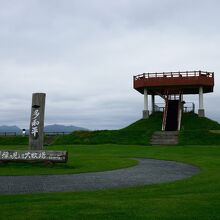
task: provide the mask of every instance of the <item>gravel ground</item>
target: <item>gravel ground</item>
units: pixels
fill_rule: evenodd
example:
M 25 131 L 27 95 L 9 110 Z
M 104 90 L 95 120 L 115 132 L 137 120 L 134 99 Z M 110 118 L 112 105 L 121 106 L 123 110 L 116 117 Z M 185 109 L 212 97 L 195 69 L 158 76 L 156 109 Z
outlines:
M 128 168 L 102 172 L 88 173 L 75 174 L 38 176 L 0 176 L 0 194 L 11 194 L 28 193 L 51 192 L 68 192 L 81 191 L 105 189 L 114 188 L 119 188 L 137 186 L 159 183 L 169 182 L 190 177 L 195 174 L 199 172 L 198 168 L 194 166 L 182 163 L 171 161 L 166 161 L 150 159 L 143 159 L 135 158 L 135 160 L 138 160 L 139 164 L 133 167 Z

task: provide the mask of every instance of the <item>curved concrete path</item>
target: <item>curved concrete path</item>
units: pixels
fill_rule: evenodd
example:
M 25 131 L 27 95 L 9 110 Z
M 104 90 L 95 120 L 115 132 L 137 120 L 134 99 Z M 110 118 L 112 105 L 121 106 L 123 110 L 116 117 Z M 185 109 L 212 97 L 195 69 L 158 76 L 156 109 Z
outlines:
M 104 189 L 113 188 L 117 188 L 137 186 L 159 183 L 169 182 L 189 177 L 197 173 L 200 170 L 196 167 L 191 165 L 172 161 L 166 161 L 150 159 L 135 159 L 139 161 L 139 164 L 133 167 L 128 168 L 102 172 L 88 173 L 74 174 L 39 176 L 0 176 L 0 194 L 9 194 L 28 193 L 51 192 L 67 192 Z

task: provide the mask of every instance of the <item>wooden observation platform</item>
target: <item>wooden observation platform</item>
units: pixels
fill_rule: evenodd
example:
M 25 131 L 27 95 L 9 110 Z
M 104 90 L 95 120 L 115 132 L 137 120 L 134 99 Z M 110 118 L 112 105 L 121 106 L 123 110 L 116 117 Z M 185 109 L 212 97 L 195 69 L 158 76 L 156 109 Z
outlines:
M 203 93 L 206 93 L 213 92 L 214 82 L 214 73 L 212 72 L 196 71 L 188 71 L 184 72 L 174 72 L 152 73 L 144 73 L 133 77 L 134 89 L 135 89 L 141 93 L 144 94 L 144 88 L 148 87 L 148 93 L 151 94 L 159 93 L 161 94 L 165 94 L 167 90 L 173 90 L 173 92 L 178 94 L 180 89 L 182 90 L 182 94 L 198 94 L 199 89 L 202 85 L 203 89 Z
M 165 107 L 163 121 L 162 130 L 179 130 L 180 128 L 181 119 L 182 111 L 184 103 L 183 99 L 183 95 L 188 94 L 199 94 L 199 104 L 198 115 L 204 118 L 205 114 L 203 103 L 203 94 L 213 92 L 214 84 L 214 72 L 200 71 L 186 71 L 184 72 L 173 72 L 151 73 L 145 73 L 137 75 L 133 77 L 133 85 L 134 89 L 144 95 L 144 103 L 143 118 L 149 118 L 148 99 L 148 95 L 152 95 L 152 112 L 154 112 L 155 100 L 155 95 L 161 96 L 165 101 Z M 173 120 L 176 123 L 172 123 Z

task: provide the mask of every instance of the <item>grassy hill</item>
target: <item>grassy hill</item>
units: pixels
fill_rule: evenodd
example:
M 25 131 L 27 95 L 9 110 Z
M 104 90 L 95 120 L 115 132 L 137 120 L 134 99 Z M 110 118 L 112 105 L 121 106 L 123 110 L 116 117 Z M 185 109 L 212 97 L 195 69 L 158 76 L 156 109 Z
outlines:
M 105 143 L 114 144 L 125 144 L 130 145 L 134 144 L 143 145 L 147 145 L 154 131 L 162 129 L 161 128 L 162 113 L 155 113 L 148 118 L 150 119 L 142 119 L 132 124 L 127 127 L 117 130 L 108 130 L 86 131 L 76 131 L 68 135 L 58 137 L 54 143 L 54 145 L 71 144 L 107 144 Z
M 149 145 L 151 137 L 154 131 L 158 131 L 161 130 L 162 120 L 162 113 L 155 113 L 148 118 L 150 119 L 142 119 L 132 124 L 127 127 L 117 130 L 108 130 L 86 131 L 76 131 L 68 135 L 56 137 L 52 137 L 53 140 L 49 140 L 50 136 L 45 138 L 45 144 L 53 142 L 53 145 L 86 144 L 106 144 L 143 145 Z M 182 128 L 179 135 L 180 145 L 216 145 L 220 144 L 220 124 L 214 121 L 207 118 L 199 118 L 197 114 L 191 113 L 184 113 L 182 120 Z M 16 136 L 18 137 L 0 137 L 0 145 L 28 145 L 28 137 Z
M 201 118 L 197 116 L 199 115 L 192 113 L 185 113 L 184 115 L 183 113 L 182 124 L 182 128 L 180 132 L 179 140 L 181 145 L 207 145 L 209 144 L 216 145 L 220 144 L 220 132 L 219 134 L 220 128 L 220 124 L 215 121 L 212 120 L 207 118 Z
M 106 143 L 117 144 L 123 144 L 130 145 L 134 144 L 143 145 L 147 145 L 150 143 L 150 139 L 154 131 L 161 130 L 162 118 L 162 113 L 155 113 L 148 118 L 150 119 L 142 119 L 134 123 L 129 126 L 122 129 L 116 130 L 85 131 L 77 131 L 65 136 L 59 137 L 54 143 L 55 145 L 68 144 L 102 144 Z M 214 131 L 220 131 L 220 124 L 215 121 L 211 120 L 207 118 L 200 118 L 197 114 L 193 113 L 184 113 L 182 120 L 182 127 L 179 138 L 180 140 L 180 145 L 197 145 L 216 144 L 220 144 L 220 134 Z

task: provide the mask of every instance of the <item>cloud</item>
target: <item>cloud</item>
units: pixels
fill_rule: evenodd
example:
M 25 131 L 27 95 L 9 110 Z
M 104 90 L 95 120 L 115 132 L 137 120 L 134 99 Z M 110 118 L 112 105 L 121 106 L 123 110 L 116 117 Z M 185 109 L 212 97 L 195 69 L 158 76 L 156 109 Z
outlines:
M 87 127 L 91 129 L 112 128 L 119 128 L 141 117 L 143 97 L 132 88 L 132 76 L 144 72 L 151 72 L 185 70 L 200 70 L 215 71 L 215 92 L 205 99 L 208 115 L 219 120 L 218 112 L 211 107 L 217 102 L 220 94 L 219 85 L 220 80 L 218 72 L 220 68 L 218 60 L 220 51 L 220 33 L 218 29 L 220 19 L 217 11 L 220 5 L 218 1 L 160 0 L 140 0 L 136 1 L 128 0 L 109 1 L 93 0 L 72 1 L 68 0 L 60 1 L 36 0 L 6 1 L 0 0 L 1 5 L 0 12 L 0 65 L 1 89 L 0 124 L 17 124 L 23 127 L 28 127 L 31 101 L 31 93 L 36 92 L 47 92 L 46 111 L 46 123 L 58 123 L 71 124 Z M 198 97 L 189 95 L 188 99 L 197 102 Z

